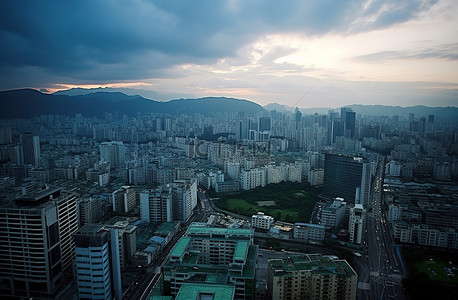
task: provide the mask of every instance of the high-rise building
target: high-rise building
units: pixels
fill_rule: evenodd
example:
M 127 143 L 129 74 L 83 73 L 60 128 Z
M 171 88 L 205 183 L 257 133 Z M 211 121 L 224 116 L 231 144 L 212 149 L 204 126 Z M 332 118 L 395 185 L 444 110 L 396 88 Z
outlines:
M 145 190 L 140 193 L 140 210 L 141 220 L 148 223 L 154 223 L 171 222 L 174 220 L 173 213 L 172 192 L 170 188 L 160 186 L 154 190 Z
M 350 209 L 349 224 L 349 242 L 360 245 L 363 242 L 364 234 L 366 211 L 361 204 L 355 204 L 355 206 Z
M 342 131 L 343 136 L 350 138 L 354 138 L 355 136 L 356 112 L 353 112 L 351 108 L 341 108 Z
M 267 286 L 267 295 L 268 299 L 282 300 L 317 299 L 356 299 L 357 281 L 357 274 L 345 260 L 336 259 L 318 254 L 304 254 L 281 259 L 272 259 L 268 261 Z
M 186 222 L 192 216 L 193 210 L 197 205 L 197 179 L 192 179 L 190 180 L 175 180 L 174 183 L 168 185 L 172 191 L 173 211 L 173 215 L 174 221 L 179 221 Z
M 21 140 L 22 148 L 23 152 L 24 164 L 31 164 L 37 166 L 38 166 L 40 162 L 40 143 L 39 136 L 34 135 L 31 133 L 26 133 L 22 135 L 21 136 Z
M 126 146 L 121 142 L 111 141 L 113 142 L 104 142 L 99 145 L 100 153 L 100 160 L 106 162 L 110 163 L 110 168 L 113 169 L 121 168 L 124 166 L 126 154 Z
M 113 241 L 110 237 L 109 232 L 103 229 L 102 225 L 94 224 L 84 225 L 78 232 L 73 235 L 76 248 L 76 256 L 74 260 L 75 278 L 78 290 L 78 298 L 82 300 L 85 299 L 101 299 L 108 300 L 113 299 L 115 295 L 119 297 L 121 289 L 121 281 L 115 279 L 120 279 L 119 257 L 112 254 L 112 250 L 116 251 L 117 246 L 116 239 Z M 114 230 L 116 238 L 116 230 Z
M 271 118 L 269 117 L 261 117 L 260 119 L 259 117 L 259 122 L 258 131 L 262 132 L 265 131 L 271 131 Z
M 369 201 L 371 181 L 371 163 L 367 160 L 360 157 L 353 157 L 331 154 L 325 154 L 324 185 L 323 190 L 323 194 L 330 197 L 341 197 L 345 199 L 347 203 L 354 203 L 358 198 L 361 204 L 367 204 Z M 359 193 L 357 195 L 357 189 L 359 189 Z
M 102 217 L 104 213 L 104 210 L 102 205 L 102 201 L 101 199 L 91 198 L 84 198 L 86 199 L 81 199 L 78 203 L 80 224 L 82 225 L 92 223 L 97 223 Z
M 75 245 L 70 236 L 78 230 L 76 194 L 57 187 L 48 187 L 40 191 L 25 195 L 12 202 L 4 203 L 0 208 L 0 259 L 0 297 L 35 298 L 55 298 L 59 291 L 63 287 L 66 276 L 71 276 L 72 270 L 72 261 L 75 255 Z
M 185 234 L 174 247 L 163 265 L 164 291 L 166 295 L 176 296 L 181 288 L 185 283 L 202 284 L 208 284 L 218 286 L 235 286 L 234 299 L 254 299 L 256 262 L 258 253 L 258 246 L 253 245 L 254 229 L 208 227 L 203 223 L 192 223 Z
M 112 193 L 112 195 L 113 211 L 124 212 L 128 212 L 132 210 L 135 206 L 136 204 L 136 193 L 135 191 L 132 187 L 128 186 L 122 186 L 122 187 Z

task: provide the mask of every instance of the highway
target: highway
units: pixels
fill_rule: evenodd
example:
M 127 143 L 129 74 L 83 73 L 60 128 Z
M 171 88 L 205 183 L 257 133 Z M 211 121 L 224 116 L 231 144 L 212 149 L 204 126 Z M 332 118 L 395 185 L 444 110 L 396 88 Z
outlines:
M 375 181 L 373 185 L 370 207 L 372 211 L 367 210 L 366 227 L 366 242 L 367 256 L 357 262 L 358 268 L 361 274 L 359 281 L 364 284 L 360 284 L 359 299 L 405 299 L 405 297 L 401 282 L 402 278 L 402 269 L 400 260 L 396 253 L 396 250 L 393 244 L 382 209 L 382 199 L 384 159 L 379 164 Z

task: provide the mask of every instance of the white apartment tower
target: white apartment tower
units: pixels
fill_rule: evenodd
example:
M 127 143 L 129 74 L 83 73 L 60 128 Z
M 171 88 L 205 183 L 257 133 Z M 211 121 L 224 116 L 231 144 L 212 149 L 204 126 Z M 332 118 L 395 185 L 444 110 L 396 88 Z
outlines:
M 135 207 L 136 203 L 136 193 L 134 189 L 132 187 L 128 186 L 122 186 L 121 188 L 113 192 L 112 195 L 113 211 L 124 212 L 128 212 Z
M 358 244 L 362 244 L 364 236 L 364 229 L 365 223 L 366 211 L 361 204 L 355 204 L 355 206 L 354 207 L 350 209 L 349 226 L 349 239 L 351 243 Z
M 149 223 L 173 222 L 173 216 L 172 193 L 170 188 L 160 186 L 159 188 L 151 190 L 145 190 L 140 193 L 140 213 L 142 221 Z

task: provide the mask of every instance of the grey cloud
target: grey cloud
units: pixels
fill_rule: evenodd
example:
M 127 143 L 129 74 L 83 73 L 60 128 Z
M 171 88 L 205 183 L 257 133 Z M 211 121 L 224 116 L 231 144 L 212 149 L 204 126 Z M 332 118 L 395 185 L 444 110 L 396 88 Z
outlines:
M 208 0 L 180 1 L 167 0 L 149 1 L 134 0 L 130 1 L 103 0 L 61 1 L 19 1 L 0 1 L 0 81 L 13 85 L 33 84 L 33 78 L 25 83 L 17 80 L 20 76 L 10 77 L 11 71 L 17 73 L 34 67 L 43 70 L 42 76 L 50 78 L 50 74 L 76 81 L 100 82 L 116 80 L 138 80 L 155 77 L 168 76 L 167 70 L 172 66 L 184 63 L 206 64 L 213 63 L 223 57 L 236 57 L 239 49 L 263 35 L 273 33 L 296 32 L 311 35 L 323 35 L 331 32 L 341 34 L 364 31 L 387 27 L 413 18 L 433 5 L 436 0 L 372 1 L 366 10 L 362 8 L 366 0 L 314 0 L 270 1 L 246 0 L 237 2 Z M 391 10 L 385 10 L 386 5 L 390 6 Z
M 365 55 L 354 57 L 353 59 L 358 61 L 371 62 L 377 62 L 390 60 L 407 59 L 423 59 L 434 58 L 447 60 L 454 61 L 458 60 L 458 42 L 453 44 L 446 44 L 442 45 L 432 48 L 422 49 L 414 51 L 384 51 L 372 53 Z

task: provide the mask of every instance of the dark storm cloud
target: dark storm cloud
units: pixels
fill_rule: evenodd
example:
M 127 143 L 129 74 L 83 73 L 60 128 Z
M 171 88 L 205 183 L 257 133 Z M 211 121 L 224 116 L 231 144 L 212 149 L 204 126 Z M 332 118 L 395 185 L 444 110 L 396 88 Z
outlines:
M 220 57 L 234 57 L 240 47 L 254 41 L 262 35 L 273 33 L 295 32 L 310 35 L 323 35 L 329 33 L 346 34 L 388 27 L 413 18 L 436 2 L 432 0 L 414 1 L 361 1 L 356 0 L 276 1 L 245 0 L 237 1 L 170 1 L 107 1 L 21 1 L 0 1 L 0 79 L 8 87 L 32 84 L 33 79 L 26 73 L 30 68 L 41 71 L 41 78 L 36 82 L 41 82 L 51 75 L 75 81 L 95 81 L 99 83 L 117 80 L 139 80 L 147 78 L 168 76 L 165 72 L 169 67 L 183 63 L 205 64 L 214 62 Z M 20 82 L 22 71 L 23 77 L 26 82 Z M 18 76 L 9 76 L 13 72 Z

